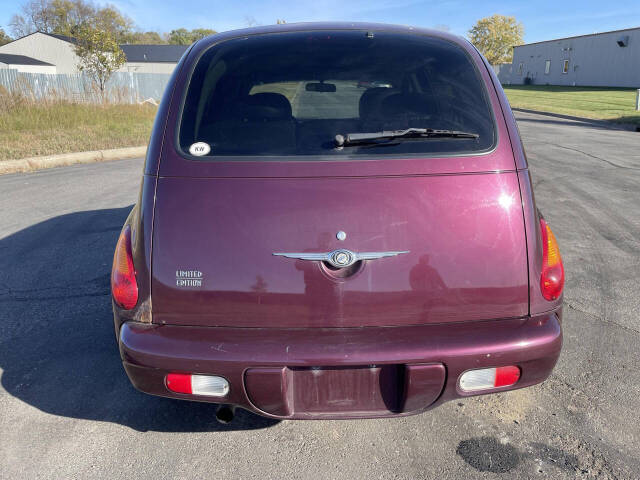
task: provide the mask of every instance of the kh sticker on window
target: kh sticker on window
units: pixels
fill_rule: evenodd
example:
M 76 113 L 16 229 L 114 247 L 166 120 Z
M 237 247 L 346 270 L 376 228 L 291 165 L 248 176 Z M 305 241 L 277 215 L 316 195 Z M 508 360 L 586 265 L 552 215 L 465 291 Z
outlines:
M 189 147 L 189 152 L 191 155 L 198 156 L 202 156 L 206 155 L 210 152 L 211 148 L 210 148 L 209 144 L 208 144 L 204 142 L 196 142 Z

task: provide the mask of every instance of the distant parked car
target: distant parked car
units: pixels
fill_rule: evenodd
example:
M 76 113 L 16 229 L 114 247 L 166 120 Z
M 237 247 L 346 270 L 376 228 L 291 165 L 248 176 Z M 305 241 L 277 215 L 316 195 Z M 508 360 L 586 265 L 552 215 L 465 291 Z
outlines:
M 442 32 L 381 25 L 305 24 L 226 32 L 196 42 L 178 64 L 159 108 L 148 150 L 139 200 L 125 223 L 116 248 L 111 279 L 115 327 L 124 367 L 134 386 L 144 392 L 171 398 L 219 403 L 218 419 L 229 421 L 236 406 L 270 417 L 303 419 L 399 416 L 421 412 L 450 400 L 530 386 L 547 379 L 560 353 L 564 272 L 555 236 L 536 208 L 526 159 L 510 107 L 491 67 L 468 41 Z M 335 87 L 355 84 L 366 77 L 387 78 L 390 83 L 363 89 Z

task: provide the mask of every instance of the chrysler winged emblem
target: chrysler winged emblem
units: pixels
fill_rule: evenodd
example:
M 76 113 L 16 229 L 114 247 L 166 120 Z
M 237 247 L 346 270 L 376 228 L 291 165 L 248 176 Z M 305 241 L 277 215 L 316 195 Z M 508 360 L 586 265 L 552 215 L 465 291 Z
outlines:
M 273 253 L 273 255 L 302 260 L 313 261 L 324 261 L 336 268 L 343 268 L 348 267 L 361 260 L 370 260 L 395 256 L 402 254 L 409 253 L 409 251 L 364 252 L 358 253 L 345 249 L 340 249 L 325 253 L 295 252 L 297 253 Z

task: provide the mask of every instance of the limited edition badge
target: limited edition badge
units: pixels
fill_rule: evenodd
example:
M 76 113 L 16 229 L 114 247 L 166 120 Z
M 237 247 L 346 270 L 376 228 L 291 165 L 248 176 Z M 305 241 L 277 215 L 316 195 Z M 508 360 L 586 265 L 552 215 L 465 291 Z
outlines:
M 176 287 L 202 287 L 203 277 L 203 272 L 196 270 L 176 270 Z

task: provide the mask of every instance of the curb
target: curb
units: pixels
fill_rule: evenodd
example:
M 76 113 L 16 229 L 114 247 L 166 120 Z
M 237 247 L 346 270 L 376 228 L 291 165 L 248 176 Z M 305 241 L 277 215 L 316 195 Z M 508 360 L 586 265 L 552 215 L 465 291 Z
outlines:
M 603 127 L 608 127 L 612 129 L 621 130 L 639 131 L 640 125 L 624 123 L 617 123 L 607 120 L 601 120 L 590 118 L 573 116 L 545 111 L 540 111 L 528 109 L 512 107 L 512 110 L 518 112 L 535 114 L 575 121 L 597 125 Z
M 146 153 L 147 146 L 139 146 L 114 149 L 91 151 L 60 154 L 47 156 L 23 158 L 24 159 L 0 161 L 0 175 L 15 173 L 19 173 L 32 172 L 38 170 L 75 164 L 84 164 L 123 159 L 143 157 Z

